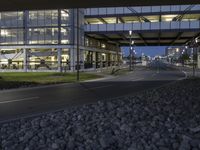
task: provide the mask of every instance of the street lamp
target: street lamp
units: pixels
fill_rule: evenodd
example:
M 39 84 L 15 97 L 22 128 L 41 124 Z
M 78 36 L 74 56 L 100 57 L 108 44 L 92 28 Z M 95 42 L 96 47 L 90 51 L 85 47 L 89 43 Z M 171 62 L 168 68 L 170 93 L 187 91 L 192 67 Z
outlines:
M 132 71 L 132 51 L 131 53 L 132 49 L 132 45 L 131 47 L 132 43 L 132 38 L 131 40 L 132 34 L 132 30 L 129 31 L 130 40 L 130 44 L 129 42 L 130 46 L 129 51 L 130 57 L 129 66 L 129 70 Z
M 134 69 L 135 59 L 135 51 L 134 46 L 133 48 L 132 54 L 134 55 L 132 55 L 133 59 L 133 67 Z M 134 45 L 134 43 L 136 42 L 132 41 L 131 45 L 132 44 L 133 47 Z

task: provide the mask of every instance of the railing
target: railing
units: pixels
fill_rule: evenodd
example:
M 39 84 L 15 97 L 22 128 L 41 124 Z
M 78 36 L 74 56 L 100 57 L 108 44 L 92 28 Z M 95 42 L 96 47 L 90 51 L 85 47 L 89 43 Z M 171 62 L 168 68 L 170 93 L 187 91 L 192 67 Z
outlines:
M 113 31 L 127 31 L 131 30 L 135 31 L 148 30 L 184 30 L 197 29 L 197 31 L 200 27 L 200 21 L 173 21 L 171 22 L 154 22 L 132 23 L 108 24 L 95 24 L 85 25 L 85 31 L 88 32 L 96 32 Z
M 170 13 L 176 12 L 180 12 L 185 10 L 189 5 L 173 5 L 169 6 L 151 6 L 135 7 L 131 7 L 139 13 L 153 13 L 168 12 L 172 12 Z M 126 7 L 112 7 L 110 8 L 89 8 L 85 10 L 85 14 L 86 16 L 101 15 L 108 15 L 125 14 L 135 14 Z M 193 11 L 199 11 L 200 9 L 200 5 L 196 5 L 190 10 Z

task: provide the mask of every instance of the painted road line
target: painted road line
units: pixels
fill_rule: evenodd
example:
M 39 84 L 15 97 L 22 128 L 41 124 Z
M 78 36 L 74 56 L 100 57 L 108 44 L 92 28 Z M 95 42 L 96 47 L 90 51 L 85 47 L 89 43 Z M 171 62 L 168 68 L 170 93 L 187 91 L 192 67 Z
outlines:
M 15 102 L 26 101 L 30 100 L 39 99 L 39 97 L 29 97 L 27 98 L 17 99 L 4 101 L 1 101 L 0 104 L 12 103 Z
M 182 71 L 183 74 L 184 72 L 185 77 L 180 78 L 177 80 L 182 80 L 187 79 L 188 76 L 186 71 Z
M 105 88 L 113 86 L 114 85 L 106 85 L 104 86 L 92 87 L 88 89 L 96 89 Z
M 105 88 L 113 86 L 114 85 L 103 85 L 105 86 L 101 86 L 91 87 L 87 87 L 85 90 L 87 91 L 93 89 L 98 89 Z
M 132 81 L 139 81 L 145 79 L 143 78 L 136 78 L 134 79 L 130 80 Z

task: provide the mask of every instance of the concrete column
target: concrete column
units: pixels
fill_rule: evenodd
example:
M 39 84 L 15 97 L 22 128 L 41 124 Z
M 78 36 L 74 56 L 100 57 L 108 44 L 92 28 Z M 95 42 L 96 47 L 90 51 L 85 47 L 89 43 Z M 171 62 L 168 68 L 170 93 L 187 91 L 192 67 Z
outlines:
M 1 48 L 0 51 L 0 73 L 2 68 L 1 63 L 2 56 L 1 52 Z
M 96 61 L 97 63 L 96 56 L 96 52 L 92 52 L 92 61 L 94 70 L 96 70 Z
M 116 56 L 115 54 L 112 54 L 112 61 L 114 66 L 116 66 L 117 65 Z
M 198 47 L 197 50 L 197 67 L 200 68 L 200 47 Z
M 80 57 L 79 55 L 80 59 L 80 66 L 81 68 L 80 67 L 81 70 L 84 69 L 84 52 L 86 52 L 82 49 L 80 49 Z
M 24 72 L 27 72 L 28 68 L 27 59 L 27 49 L 24 48 L 23 51 L 23 66 Z
M 117 54 L 115 54 L 115 61 L 114 59 L 115 63 L 115 66 L 119 66 L 119 55 Z
M 62 72 L 62 49 L 60 48 L 57 49 L 57 53 L 58 67 L 58 72 Z
M 75 68 L 76 62 L 75 64 L 76 58 L 75 53 L 76 49 L 72 48 L 70 50 L 70 70 L 73 72 L 75 72 Z
M 105 63 L 107 70 L 109 66 L 108 65 L 109 57 L 109 53 L 106 53 L 105 58 L 106 56 L 106 65 Z
M 99 53 L 100 61 L 100 69 L 102 72 L 103 66 L 102 53 Z

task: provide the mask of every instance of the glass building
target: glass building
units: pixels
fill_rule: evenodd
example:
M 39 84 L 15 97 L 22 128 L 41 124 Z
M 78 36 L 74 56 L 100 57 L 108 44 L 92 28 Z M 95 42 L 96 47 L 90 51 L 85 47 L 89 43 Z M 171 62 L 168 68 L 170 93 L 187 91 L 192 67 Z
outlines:
M 128 7 L 117 7 L 97 8 L 79 9 L 78 13 L 76 9 L 48 10 L 33 11 L 3 12 L 0 13 L 0 67 L 1 71 L 11 70 L 36 71 L 75 71 L 77 67 L 77 45 L 79 45 L 80 51 L 80 67 L 82 70 L 104 68 L 120 65 L 122 59 L 121 46 L 130 46 L 130 41 L 134 40 L 134 46 L 166 46 L 170 47 L 175 46 L 183 46 L 193 39 L 200 36 L 199 30 L 200 28 L 200 4 L 196 5 L 176 5 L 154 6 Z M 129 35 L 129 31 L 132 31 L 133 35 Z M 77 40 L 77 32 L 79 36 Z
M 107 67 L 117 65 L 119 62 L 121 52 L 120 48 L 117 44 L 113 43 L 108 44 L 106 40 L 97 40 L 93 38 L 86 36 L 84 32 L 84 14 L 85 10 L 83 9 L 64 9 L 60 10 L 51 10 L 29 11 L 7 12 L 0 12 L 0 67 L 1 71 L 13 70 L 18 71 L 76 71 L 77 57 L 77 42 L 79 40 L 80 56 L 80 66 L 82 70 L 87 69 L 95 69 L 103 67 Z M 77 30 L 79 33 L 79 39 L 77 40 Z M 79 20 L 77 24 L 77 12 L 78 14 Z

